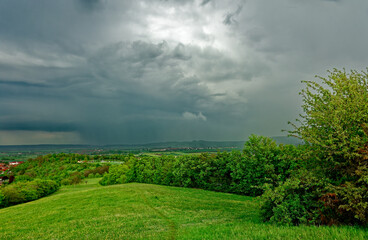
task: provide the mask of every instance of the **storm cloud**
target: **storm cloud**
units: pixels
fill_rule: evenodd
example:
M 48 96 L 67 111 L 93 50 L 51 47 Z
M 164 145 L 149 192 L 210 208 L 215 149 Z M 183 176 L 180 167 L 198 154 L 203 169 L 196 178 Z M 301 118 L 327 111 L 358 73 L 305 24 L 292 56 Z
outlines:
M 326 76 L 326 71 L 334 67 L 361 70 L 368 66 L 368 26 L 368 4 L 365 0 L 343 1 L 322 0 L 302 1 L 282 0 L 278 1 L 242 0 L 220 1 L 216 0 L 156 1 L 79 0 L 51 1 L 3 0 L 0 4 L 0 144 L 77 143 L 115 144 L 120 143 L 142 143 L 159 141 L 210 140 L 244 140 L 252 133 L 273 136 L 281 135 L 281 129 L 288 129 L 287 122 L 298 117 L 301 101 L 298 93 L 302 87 L 301 80 L 312 80 L 316 74 Z

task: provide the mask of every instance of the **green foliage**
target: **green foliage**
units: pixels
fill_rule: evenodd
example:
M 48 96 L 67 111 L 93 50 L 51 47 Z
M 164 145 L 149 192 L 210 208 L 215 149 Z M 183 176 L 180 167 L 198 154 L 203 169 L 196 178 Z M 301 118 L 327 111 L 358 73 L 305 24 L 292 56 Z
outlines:
M 297 167 L 299 155 L 302 150 L 300 147 L 296 147 L 292 145 L 277 145 L 276 142 L 269 138 L 261 136 L 252 135 L 246 143 L 243 152 L 243 156 L 237 159 L 232 166 L 233 190 L 235 192 L 253 196 L 257 196 L 262 194 L 264 190 L 263 188 L 264 184 L 270 184 L 274 187 L 287 179 L 292 171 Z
M 30 201 L 35 200 L 53 193 L 59 189 L 59 185 L 54 181 L 48 180 L 43 180 L 37 179 L 32 181 L 26 182 L 19 182 L 13 183 L 1 188 L 1 194 L 4 196 L 1 202 L 1 206 L 4 207 L 21 203 Z
M 99 166 L 94 169 L 86 169 L 84 172 L 84 177 L 90 177 L 90 175 L 93 175 L 95 178 L 97 174 L 97 177 L 103 175 L 104 173 L 109 171 L 109 166 L 107 165 L 103 165 L 105 166 Z
M 82 180 L 82 175 L 81 173 L 76 171 L 76 172 L 69 174 L 71 175 L 67 178 L 62 179 L 60 183 L 63 185 L 72 185 L 79 184 Z
M 1 190 L 0 188 L 0 209 L 3 205 L 4 204 L 5 206 L 5 201 L 4 203 L 5 197 L 2 191 Z
M 126 174 L 129 169 L 127 165 L 113 165 L 109 168 L 109 172 L 105 174 L 101 180 L 99 182 L 102 186 L 117 184 L 121 184 L 126 182 Z
M 357 224 L 366 225 L 368 221 L 368 113 L 368 73 L 353 71 L 349 73 L 335 69 L 329 73 L 328 78 L 318 77 L 322 82 L 305 81 L 306 87 L 301 93 L 304 102 L 303 107 L 304 113 L 298 123 L 290 133 L 298 136 L 306 142 L 308 151 L 303 157 L 305 171 L 288 180 L 282 185 L 265 193 L 263 197 L 265 199 L 262 214 L 265 220 L 296 225 L 302 223 L 327 224 Z M 309 172 L 312 177 L 306 177 L 305 172 Z
M 20 165 L 19 165 L 11 170 L 15 175 L 16 181 L 29 181 L 37 178 L 42 179 L 48 179 L 53 180 L 64 185 L 77 184 L 81 182 L 84 177 L 87 177 L 91 174 L 102 174 L 108 171 L 108 165 L 101 165 L 100 163 L 88 162 L 92 156 L 77 154 L 67 154 L 61 153 L 59 154 L 50 154 L 31 159 Z M 114 154 L 113 159 L 117 158 Z M 125 156 L 121 156 L 120 158 L 125 158 Z
M 77 154 L 66 154 L 62 153 L 60 154 L 50 154 L 31 159 L 22 164 L 15 167 L 11 170 L 15 177 L 15 183 L 10 184 L 2 189 L 5 196 L 6 205 L 11 205 L 34 200 L 49 194 L 49 191 L 44 185 L 53 189 L 49 190 L 53 192 L 54 190 L 51 183 L 55 183 L 65 185 L 74 185 L 80 183 L 84 177 L 84 173 L 88 170 L 94 173 L 102 173 L 107 171 L 108 166 L 103 166 L 99 163 L 88 163 L 90 156 Z M 51 182 L 45 181 L 43 180 L 52 180 Z M 39 179 L 43 179 L 41 184 Z
M 321 84 L 313 81 L 305 81 L 307 87 L 299 93 L 303 96 L 303 106 L 304 113 L 299 121 L 299 126 L 293 125 L 295 129 L 289 133 L 295 134 L 314 147 L 316 154 L 316 165 L 321 167 L 325 174 L 335 179 L 347 178 L 346 172 L 350 169 L 351 162 L 355 159 L 361 157 L 361 155 L 358 150 L 364 146 L 368 141 L 368 136 L 364 130 L 367 126 L 368 120 L 368 72 L 362 72 L 352 71 L 349 73 L 335 69 L 326 78 L 318 77 L 322 82 Z
M 311 172 L 302 172 L 295 176 L 291 177 L 279 186 L 275 188 L 270 188 L 262 195 L 263 203 L 261 209 L 261 214 L 264 221 L 270 221 L 275 223 L 291 225 L 308 224 L 315 224 L 320 223 L 319 215 L 322 204 L 318 201 L 322 193 L 322 189 L 326 186 L 326 181 L 313 175 Z
M 104 175 L 101 184 L 106 185 L 128 182 L 136 182 L 167 185 L 185 187 L 206 189 L 210 190 L 236 193 L 246 195 L 257 196 L 263 193 L 263 184 L 270 184 L 275 187 L 281 182 L 285 181 L 293 170 L 298 166 L 298 160 L 301 148 L 290 145 L 277 145 L 274 141 L 269 138 L 253 135 L 245 144 L 243 153 L 238 151 L 228 152 L 219 152 L 215 154 L 202 153 L 198 155 L 166 156 L 155 157 L 153 156 L 143 156 L 137 157 L 131 156 L 125 165 L 127 169 L 112 166 L 109 173 Z M 121 177 L 122 180 L 117 180 Z
M 24 175 L 19 175 L 15 178 L 15 182 L 30 181 L 33 179 L 33 178 L 26 174 Z
M 353 224 L 368 225 L 368 189 L 367 185 L 361 186 L 355 184 L 350 182 L 344 184 L 339 186 L 335 186 L 331 185 L 325 190 L 329 191 L 321 197 L 320 201 L 323 202 L 324 206 L 321 216 L 324 224 L 332 225 L 335 224 Z

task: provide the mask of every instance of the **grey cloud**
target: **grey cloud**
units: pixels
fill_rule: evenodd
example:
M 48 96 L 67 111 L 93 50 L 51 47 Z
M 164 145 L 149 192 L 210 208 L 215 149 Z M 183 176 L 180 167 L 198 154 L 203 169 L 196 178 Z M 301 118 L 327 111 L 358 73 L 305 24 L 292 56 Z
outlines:
M 235 18 L 235 17 L 239 15 L 242 10 L 243 6 L 244 5 L 239 5 L 237 9 L 233 12 L 227 13 L 225 16 L 224 21 L 223 19 L 223 24 L 227 25 L 231 25 L 238 22 L 237 21 Z
M 33 83 L 22 81 L 14 81 L 4 80 L 0 80 L 0 85 L 7 85 L 21 87 L 31 87 L 44 88 L 49 87 L 45 84 L 35 83 Z
M 2 120 L 4 121 L 0 121 L 0 130 L 4 130 L 9 131 L 9 130 L 16 131 L 37 131 L 58 132 L 68 132 L 77 130 L 77 126 L 75 124 L 71 123 L 67 123 L 63 122 L 63 123 L 52 122 L 34 121 L 36 122 L 28 121 L 22 122 L 18 120 L 10 121 L 6 121 Z
M 184 60 L 189 60 L 191 58 L 191 54 L 187 51 L 186 52 L 186 47 L 183 45 L 185 44 L 179 43 L 175 48 L 173 51 L 173 57 L 176 58 Z
M 300 80 L 311 80 L 315 74 L 324 75 L 326 70 L 332 67 L 342 67 L 359 69 L 368 65 L 366 44 L 368 37 L 365 25 L 368 5 L 365 1 L 339 2 L 331 5 L 326 0 L 304 1 L 282 0 L 278 1 L 248 0 L 245 8 L 244 1 L 235 0 L 225 1 L 159 1 L 81 1 L 77 0 L 55 1 L 37 0 L 33 2 L 21 1 L 0 1 L 0 131 L 16 132 L 23 131 L 34 132 L 73 133 L 84 143 L 137 143 L 157 141 L 202 139 L 215 140 L 240 140 L 252 133 L 268 135 L 278 135 L 288 121 L 298 117 L 300 102 L 297 94 L 301 87 Z
M 103 1 L 99 0 L 77 0 L 77 1 L 84 9 L 89 10 L 95 10 L 100 8 L 103 7 Z
M 210 0 L 203 0 L 200 5 L 203 6 L 204 6 L 210 2 L 212 1 Z
M 207 117 L 200 112 L 197 114 L 189 112 L 185 112 L 182 114 L 185 119 L 192 120 L 198 120 L 207 121 Z

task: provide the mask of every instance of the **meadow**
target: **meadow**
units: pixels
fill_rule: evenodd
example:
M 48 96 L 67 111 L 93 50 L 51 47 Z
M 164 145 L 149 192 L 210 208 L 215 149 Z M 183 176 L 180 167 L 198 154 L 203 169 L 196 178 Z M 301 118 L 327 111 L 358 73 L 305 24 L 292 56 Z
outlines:
M 0 239 L 162 239 L 322 239 L 368 239 L 368 229 L 352 226 L 293 226 L 277 225 L 263 222 L 260 217 L 260 202 L 259 198 L 194 189 L 134 183 L 114 185 L 103 187 L 98 184 L 99 179 L 88 179 L 86 183 L 69 186 L 64 186 L 57 192 L 47 197 L 34 201 L 6 208 L 0 210 L 1 221 L 0 228 Z

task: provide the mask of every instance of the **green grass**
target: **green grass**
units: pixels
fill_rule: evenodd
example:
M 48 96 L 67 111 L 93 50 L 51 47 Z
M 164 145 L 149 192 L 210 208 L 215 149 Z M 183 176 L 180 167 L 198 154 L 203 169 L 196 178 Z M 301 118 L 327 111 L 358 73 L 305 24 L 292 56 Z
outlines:
M 263 223 L 259 217 L 259 201 L 255 198 L 207 191 L 196 189 L 190 189 L 134 183 L 102 187 L 97 184 L 98 179 L 89 179 L 87 184 L 64 187 L 53 195 L 31 202 L 7 208 L 0 209 L 0 239 L 161 239 L 293 239 L 368 239 L 368 231 L 362 228 L 350 227 L 309 227 L 305 226 L 297 227 L 280 226 Z

